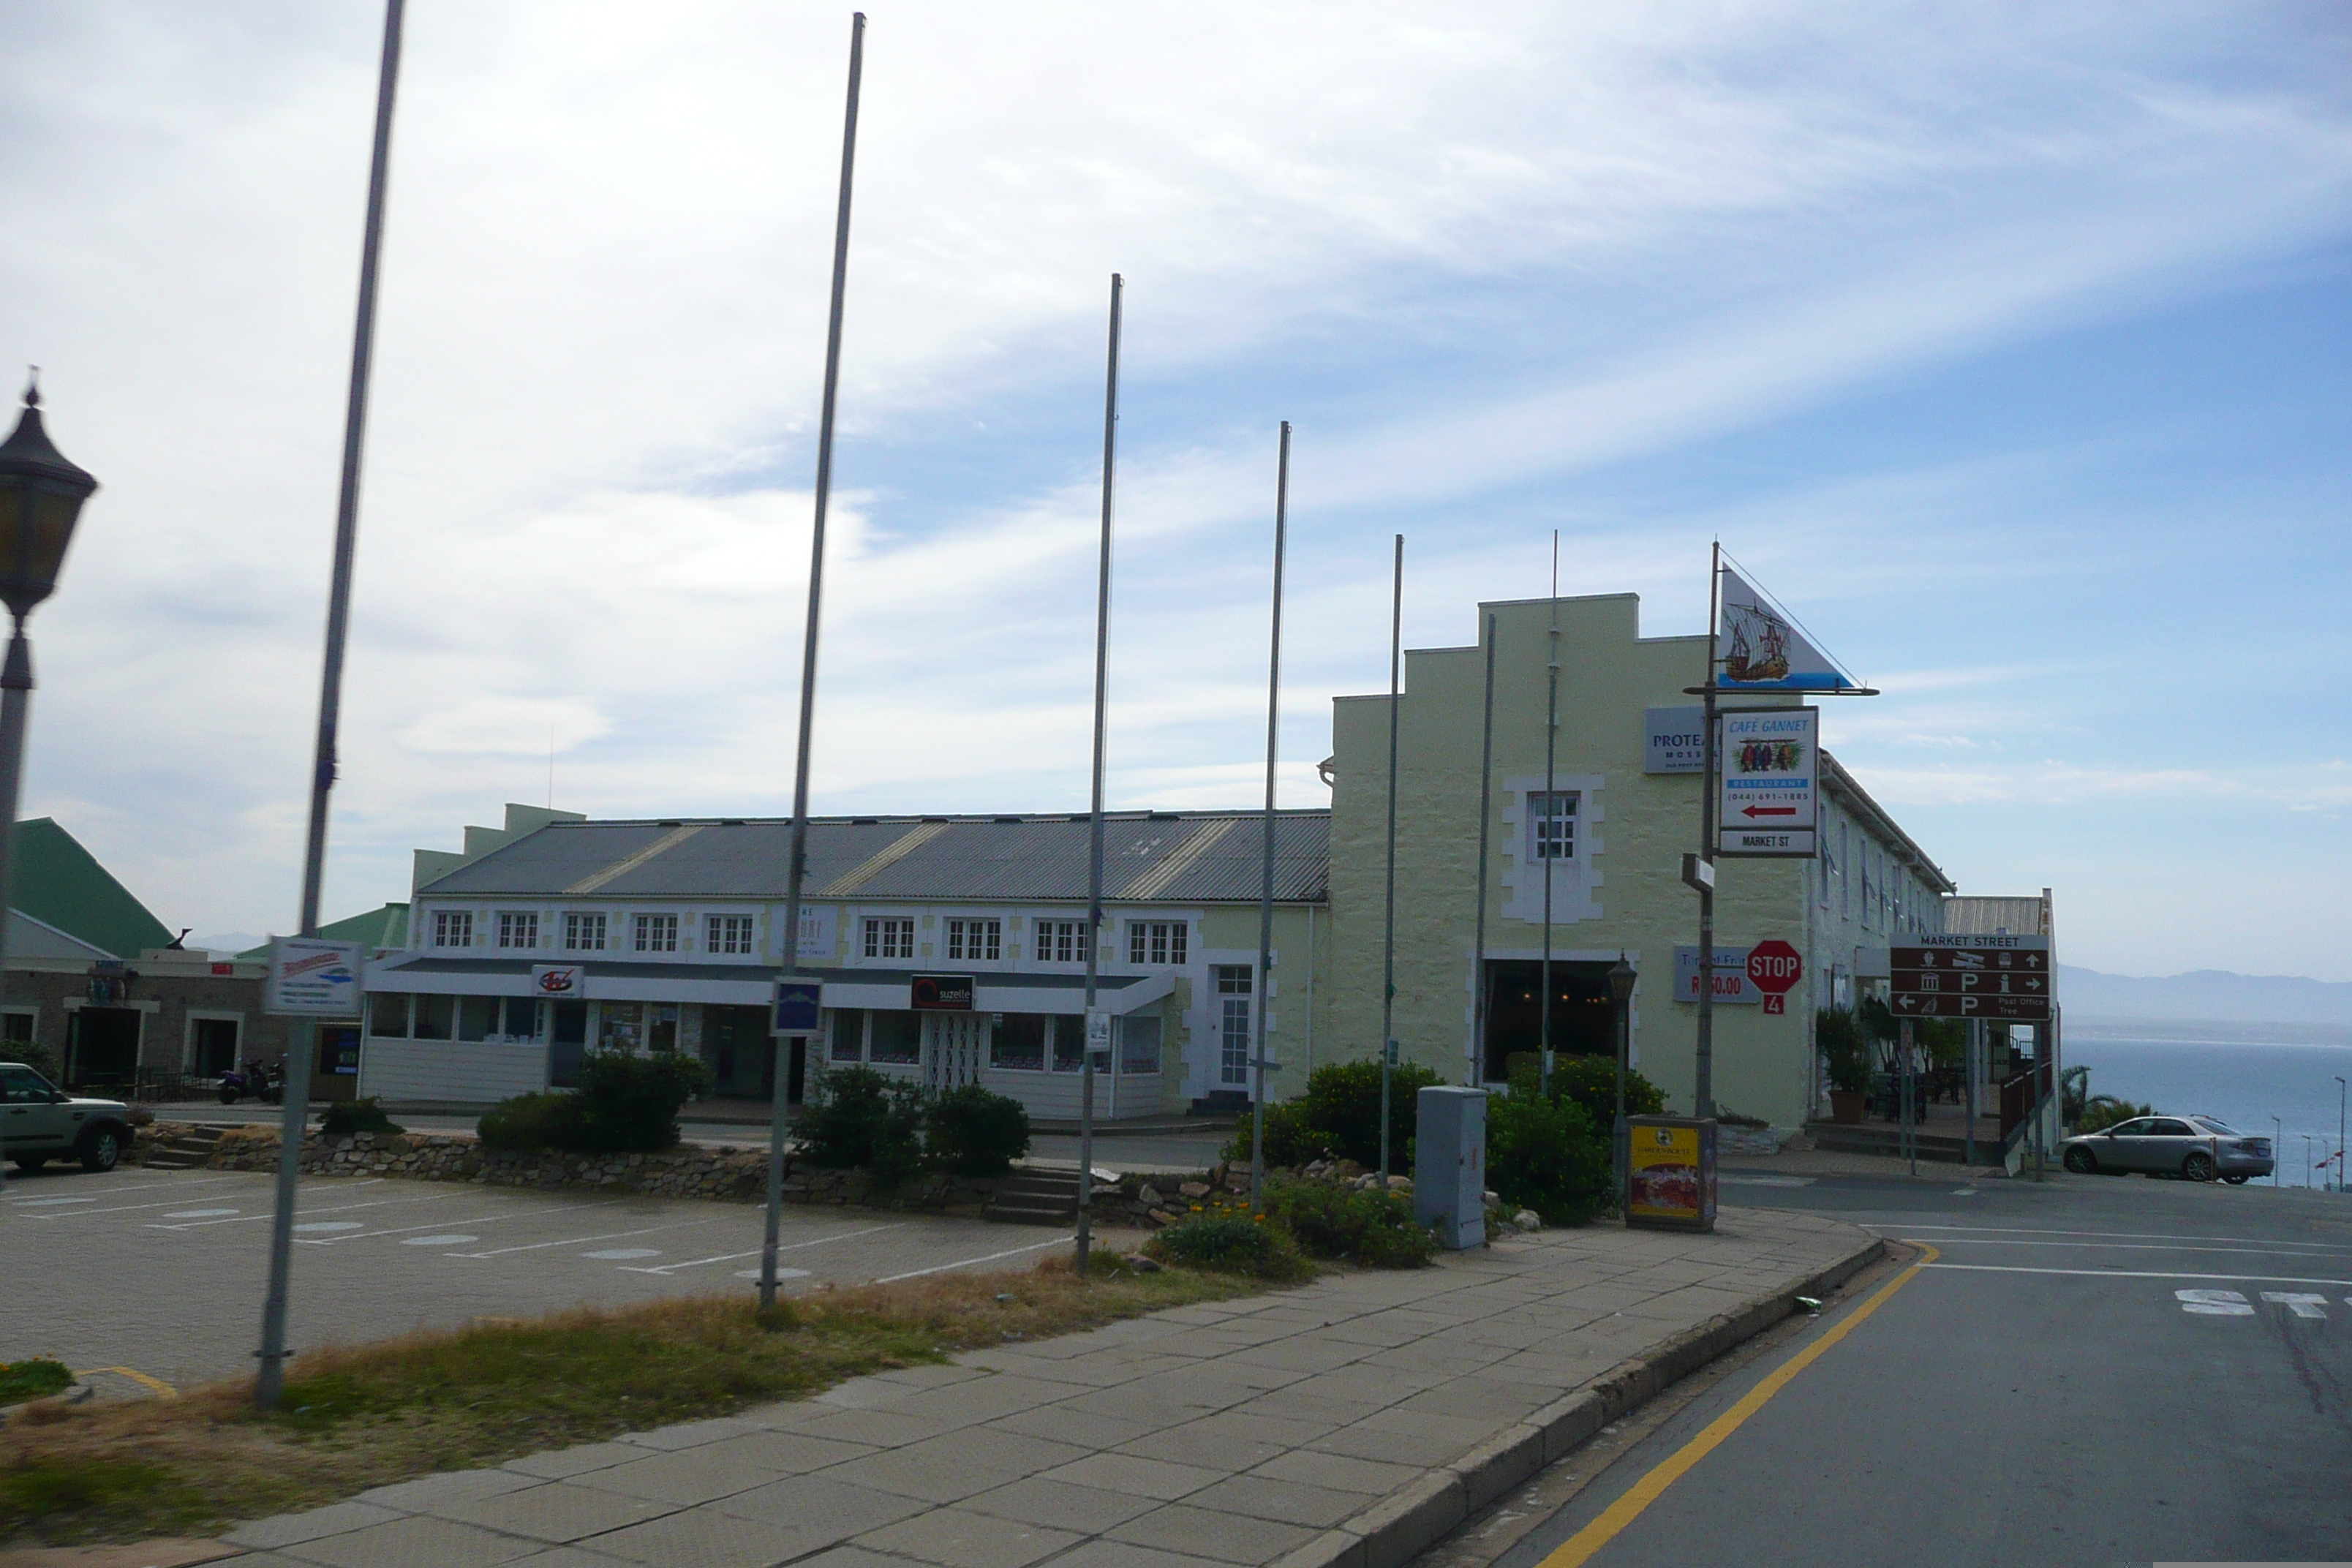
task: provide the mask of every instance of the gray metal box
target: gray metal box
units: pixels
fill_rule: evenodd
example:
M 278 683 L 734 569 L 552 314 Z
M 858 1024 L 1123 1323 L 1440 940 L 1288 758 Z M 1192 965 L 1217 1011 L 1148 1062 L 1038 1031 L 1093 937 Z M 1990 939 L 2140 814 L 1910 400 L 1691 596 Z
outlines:
M 1486 1090 L 1477 1089 L 1433 1086 L 1418 1090 L 1413 1209 L 1417 1222 L 1436 1226 L 1443 1246 L 1458 1250 L 1485 1245 L 1486 1126 Z

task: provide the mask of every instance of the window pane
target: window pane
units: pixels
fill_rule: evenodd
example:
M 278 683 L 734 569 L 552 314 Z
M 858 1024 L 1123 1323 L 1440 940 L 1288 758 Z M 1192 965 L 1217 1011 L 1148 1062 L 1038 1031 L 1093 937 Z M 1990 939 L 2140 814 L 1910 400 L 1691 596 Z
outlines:
M 865 1012 L 861 1009 L 835 1009 L 831 1013 L 830 1060 L 853 1063 L 861 1060 Z
M 468 997 L 459 998 L 457 1037 L 461 1041 L 478 1042 L 499 1031 L 502 997 Z
M 504 1033 L 511 1037 L 521 1039 L 536 1038 L 538 1031 L 536 1009 L 538 1005 L 534 999 L 510 997 L 506 999 Z
M 1246 995 L 1252 993 L 1253 970 L 1248 965 L 1217 965 L 1213 971 L 1217 993 L 1222 994 Z
M 1055 1016 L 1053 1019 L 1053 1069 L 1057 1072 L 1078 1072 L 1082 1065 L 1085 1023 L 1084 1016 Z
M 557 1000 L 551 1005 L 552 1044 L 584 1046 L 587 1036 L 588 1009 L 586 1002 Z
M 912 1063 L 919 1060 L 921 1015 L 916 1012 L 875 1010 L 872 1014 L 870 1059 L 875 1062 Z
M 368 998 L 369 1034 L 378 1037 L 394 1038 L 406 1037 L 409 1032 L 410 997 L 401 994 L 375 994 Z
M 1158 1016 L 1130 1016 L 1118 1019 L 1118 1031 L 1119 1041 L 1119 1071 L 1129 1075 L 1156 1075 L 1160 1069 L 1161 1021 Z
M 452 1037 L 456 998 L 446 995 L 419 994 L 415 998 L 413 1029 L 414 1037 L 418 1039 L 446 1040 Z
M 1045 1019 L 1043 1016 L 1010 1014 L 992 1031 L 991 1063 L 994 1068 L 1037 1071 L 1044 1068 Z

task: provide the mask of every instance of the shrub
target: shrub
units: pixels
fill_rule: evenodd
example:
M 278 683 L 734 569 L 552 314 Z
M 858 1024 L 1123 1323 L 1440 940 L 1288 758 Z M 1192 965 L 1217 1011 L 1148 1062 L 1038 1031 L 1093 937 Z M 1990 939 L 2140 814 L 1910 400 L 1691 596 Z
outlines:
M 74 1375 L 65 1364 L 50 1359 L 38 1357 L 0 1365 L 0 1406 L 51 1396 L 73 1385 Z
M 1029 1151 L 1031 1137 L 1028 1113 L 1017 1100 L 971 1083 L 944 1092 L 929 1104 L 924 1118 L 926 1152 L 932 1163 L 956 1173 L 970 1176 L 999 1175 Z
M 360 1132 L 397 1133 L 405 1130 L 392 1121 L 380 1106 L 376 1096 L 330 1104 L 322 1119 L 322 1134 L 331 1137 L 353 1135 Z
M 1298 1167 L 1321 1158 L 1337 1148 L 1337 1138 L 1312 1124 L 1304 1101 L 1268 1103 L 1264 1110 L 1267 1167 Z M 1253 1121 L 1246 1113 L 1241 1120 L 1236 1136 L 1223 1147 L 1220 1157 L 1230 1163 L 1246 1165 L 1251 1157 Z
M 1302 1250 L 1313 1257 L 1348 1260 L 1376 1268 L 1415 1268 L 1427 1266 L 1438 1249 L 1431 1231 L 1415 1221 L 1410 1198 L 1375 1189 L 1359 1190 L 1328 1181 L 1278 1181 L 1266 1184 L 1264 1196 L 1267 1214 L 1288 1231 Z
M 2157 1114 L 2151 1105 L 2135 1103 L 2126 1100 L 2102 1095 L 2090 1098 L 2085 1104 L 2076 1128 L 2079 1133 L 2097 1132 L 2126 1121 Z
M 1614 1128 L 1617 1066 L 1612 1056 L 1556 1056 L 1552 1081 L 1552 1099 L 1571 1100 L 1581 1106 L 1604 1137 Z M 1665 1105 L 1663 1091 L 1630 1067 L 1625 1077 L 1625 1104 L 1628 1116 L 1661 1114 Z M 1514 1092 L 1518 1092 L 1515 1078 Z
M 517 1096 L 498 1104 L 481 1118 L 477 1129 L 484 1148 L 520 1152 L 551 1151 L 584 1153 L 651 1152 L 673 1147 L 680 1139 L 676 1117 L 679 1108 L 703 1088 L 706 1079 L 701 1063 L 672 1052 L 636 1053 L 596 1050 L 583 1058 L 578 1089 Z
M 1370 1168 L 1379 1164 L 1381 1065 L 1377 1058 L 1326 1065 L 1311 1074 L 1299 1099 L 1267 1108 L 1266 1162 L 1271 1165 L 1296 1165 L 1321 1157 L 1326 1151 Z M 1402 1063 L 1391 1070 L 1391 1173 L 1409 1173 L 1417 1120 L 1417 1089 L 1447 1082 L 1440 1075 L 1416 1064 Z M 1225 1158 L 1245 1160 L 1250 1156 L 1247 1121 Z
M 53 1086 L 62 1084 L 62 1072 L 57 1058 L 48 1048 L 31 1040 L 0 1041 L 0 1059 L 31 1068 Z
M 579 1096 L 566 1090 L 520 1095 L 495 1104 L 478 1122 L 478 1135 L 484 1149 L 525 1152 L 574 1148 L 580 1136 L 581 1116 Z
M 1487 1177 L 1507 1210 L 1532 1209 L 1549 1225 L 1580 1225 L 1611 1205 L 1612 1179 L 1610 1144 L 1580 1104 L 1568 1098 L 1553 1099 L 1517 1090 L 1490 1099 L 1487 1111 Z
M 809 1163 L 824 1168 L 865 1168 L 878 1186 L 895 1187 L 919 1172 L 923 1163 L 922 1131 L 926 1096 L 920 1085 L 890 1078 L 869 1068 L 855 1067 L 820 1071 L 799 1125 L 799 1138 Z
M 1289 1234 L 1276 1223 L 1249 1217 L 1245 1213 L 1225 1211 L 1187 1219 L 1160 1230 L 1147 1242 L 1145 1251 L 1161 1261 L 1269 1279 L 1289 1280 L 1310 1277 L 1314 1271 Z
M 1814 1019 L 1815 1045 L 1832 1088 L 1836 1092 L 1863 1093 L 1869 1089 L 1873 1065 L 1871 1041 L 1864 1021 L 1850 1009 L 1824 1008 L 1817 1011 Z

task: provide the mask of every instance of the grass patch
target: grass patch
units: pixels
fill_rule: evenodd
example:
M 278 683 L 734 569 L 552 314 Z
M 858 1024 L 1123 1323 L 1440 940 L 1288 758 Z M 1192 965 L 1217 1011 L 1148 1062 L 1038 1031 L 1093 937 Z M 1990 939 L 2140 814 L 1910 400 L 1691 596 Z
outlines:
M 35 1358 L 11 1363 L 0 1363 L 0 1407 L 60 1394 L 75 1381 L 71 1371 L 63 1363 L 45 1358 Z
M 321 1348 L 293 1363 L 282 1414 L 264 1417 L 250 1408 L 251 1378 L 198 1387 L 177 1401 L 36 1408 L 0 1432 L 0 1543 L 68 1543 L 202 1532 L 230 1521 L 330 1503 L 378 1485 L 809 1394 L 861 1373 L 941 1361 L 959 1351 L 1075 1331 L 1172 1306 L 1252 1293 L 1265 1287 L 1251 1279 L 1181 1268 L 1141 1274 L 1098 1255 L 1096 1278 L 1080 1281 L 1058 1257 L 1026 1273 L 953 1274 L 893 1285 L 816 1291 L 763 1313 L 744 1296 L 695 1298 L 417 1334 L 373 1345 Z

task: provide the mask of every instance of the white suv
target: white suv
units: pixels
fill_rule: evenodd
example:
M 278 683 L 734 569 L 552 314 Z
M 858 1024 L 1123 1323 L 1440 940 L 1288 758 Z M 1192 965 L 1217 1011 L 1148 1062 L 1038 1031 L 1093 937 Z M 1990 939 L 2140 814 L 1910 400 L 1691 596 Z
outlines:
M 133 1142 L 126 1105 L 119 1101 L 72 1097 L 58 1089 L 30 1066 L 0 1061 L 0 1140 L 5 1140 L 5 1154 L 23 1171 L 36 1171 L 51 1159 L 77 1157 L 88 1172 L 112 1171 Z

